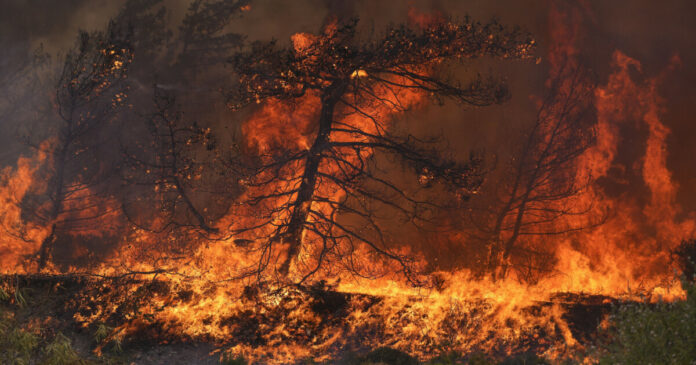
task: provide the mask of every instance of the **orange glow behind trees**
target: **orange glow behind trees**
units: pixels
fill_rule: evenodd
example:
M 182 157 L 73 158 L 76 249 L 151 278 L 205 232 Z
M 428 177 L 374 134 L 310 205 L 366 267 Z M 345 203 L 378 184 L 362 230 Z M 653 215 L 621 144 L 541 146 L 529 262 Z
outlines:
M 259 263 L 250 273 L 262 274 L 270 268 L 283 276 L 289 275 L 291 264 L 295 263 L 295 280 L 303 281 L 320 271 L 347 269 L 360 275 L 374 276 L 377 272 L 359 257 L 366 255 L 393 262 L 408 279 L 417 283 L 417 271 L 408 255 L 395 251 L 375 218 L 377 209 L 389 209 L 416 225 L 426 218 L 422 212 L 432 208 L 432 204 L 418 201 L 394 180 L 377 176 L 373 155 L 377 151 L 393 155 L 406 163 L 425 179 L 446 182 L 466 195 L 478 186 L 477 161 L 461 163 L 444 159 L 435 145 L 411 136 L 398 136 L 393 134 L 390 124 L 395 115 L 421 105 L 429 98 L 437 100 L 451 98 L 464 104 L 480 106 L 503 102 L 508 95 L 504 85 L 492 79 L 478 79 L 466 84 L 440 76 L 443 67 L 449 63 L 484 56 L 503 58 L 530 58 L 534 42 L 518 30 L 505 28 L 495 23 L 483 25 L 467 21 L 438 21 L 416 31 L 404 26 L 388 29 L 383 39 L 364 42 L 355 38 L 355 22 L 344 25 L 329 24 L 320 35 L 297 34 L 292 37 L 293 49 L 279 49 L 272 44 L 255 44 L 250 52 L 236 55 L 233 63 L 240 76 L 240 86 L 232 95 L 235 108 L 251 103 L 268 103 L 244 127 L 251 144 L 261 153 L 261 165 L 256 167 L 247 180 L 251 188 L 248 197 L 257 208 L 266 203 L 269 211 L 249 224 L 258 235 L 251 240 L 259 241 Z M 352 216 L 352 225 L 344 219 Z M 238 230 L 248 232 L 243 224 Z
M 175 337 L 224 343 L 229 352 L 263 362 L 283 364 L 312 356 L 329 361 L 359 338 L 361 347 L 391 346 L 425 359 L 442 350 L 509 352 L 529 350 L 520 343 L 532 337 L 545 343 L 544 354 L 554 359 L 584 347 L 568 323 L 564 308 L 580 296 L 674 300 L 685 295 L 673 275 L 671 252 L 696 232 L 696 216 L 678 201 L 679 186 L 668 166 L 670 129 L 664 118 L 666 101 L 658 93 L 664 74 L 679 69 L 677 56 L 662 74 L 651 75 L 637 59 L 615 49 L 606 79 L 598 79 L 581 61 L 582 11 L 579 7 L 552 7 L 549 19 L 551 43 L 537 67 L 547 67 L 545 97 L 531 96 L 530 107 L 538 112 L 518 136 L 507 147 L 511 152 L 492 175 L 482 156 L 453 157 L 443 139 L 412 135 L 400 118 L 408 113 L 451 100 L 472 107 L 505 104 L 511 92 L 501 79 L 478 76 L 463 81 L 448 75 L 458 65 L 481 59 L 523 60 L 535 57 L 536 43 L 520 29 L 411 11 L 408 25 L 391 26 L 382 35 L 365 38 L 355 22 L 330 22 L 317 34 L 295 33 L 284 48 L 273 42 L 256 42 L 239 51 L 243 37 L 227 31 L 233 15 L 256 11 L 246 2 L 209 1 L 194 1 L 174 39 L 164 24 L 135 16 L 116 19 L 134 25 L 127 41 L 109 33 L 84 34 L 64 65 L 54 100 L 59 127 L 29 155 L 0 171 L 0 273 L 64 273 L 108 276 L 110 281 L 94 282 L 97 299 L 72 319 L 85 327 L 119 318 L 108 338 L 138 334 L 158 322 L 163 339 Z M 446 272 L 418 249 L 409 227 L 422 232 L 436 226 L 430 246 L 453 245 L 474 257 L 453 257 Z M 126 127 L 115 155 L 120 157 L 118 169 L 106 164 L 97 130 L 115 121 Z M 188 106 L 213 78 L 220 79 L 228 114 L 206 114 L 209 104 Z M 50 263 L 57 242 L 71 243 L 79 238 L 97 245 L 75 245 L 72 260 Z M 167 75 L 149 78 L 139 90 L 131 79 L 133 69 L 146 74 L 151 66 Z M 342 304 L 337 312 L 317 313 L 318 292 Z M 219 132 L 240 114 L 246 118 L 228 135 Z M 253 338 L 237 341 L 254 324 Z M 136 289 L 138 279 L 148 282 L 146 291 Z M 89 247 L 111 248 L 98 256 Z M 161 36 L 160 43 L 146 37 L 148 33 Z M 168 57 L 144 56 L 157 50 Z M 157 20 L 165 19 L 164 12 L 153 11 Z M 151 11 L 158 1 L 143 2 Z M 138 56 L 154 63 L 143 67 Z M 96 258 L 84 265 L 82 257 Z

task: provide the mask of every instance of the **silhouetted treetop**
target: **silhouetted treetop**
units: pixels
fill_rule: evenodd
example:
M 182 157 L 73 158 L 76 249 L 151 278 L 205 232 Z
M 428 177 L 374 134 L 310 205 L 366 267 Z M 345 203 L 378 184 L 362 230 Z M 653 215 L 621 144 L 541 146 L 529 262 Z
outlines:
M 396 87 L 416 87 L 441 97 L 450 97 L 469 104 L 484 105 L 501 102 L 507 98 L 508 93 L 503 83 L 491 79 L 485 80 L 479 78 L 465 85 L 432 76 L 430 71 L 437 65 L 450 60 L 460 61 L 485 56 L 500 58 L 530 58 L 536 42 L 518 27 L 507 28 L 494 21 L 486 24 L 471 21 L 466 17 L 463 21 L 442 21 L 417 30 L 405 25 L 391 26 L 381 39 L 360 40 L 356 31 L 357 19 L 340 26 L 330 23 L 321 35 L 297 34 L 292 37 L 293 47 L 280 48 L 275 41 L 253 43 L 248 51 L 235 55 L 231 61 L 240 78 L 239 88 L 233 98 L 236 103 L 232 106 L 239 107 L 268 98 L 291 98 L 301 96 L 309 89 L 323 89 L 336 82 L 359 78 L 361 82 L 349 90 L 355 93 L 371 83 L 391 83 Z M 396 76 L 397 80 L 388 77 Z
M 392 122 L 396 115 L 418 106 L 428 97 L 440 102 L 448 97 L 467 105 L 482 106 L 505 101 L 510 93 L 500 79 L 478 77 L 461 83 L 456 75 L 448 76 L 445 71 L 450 62 L 461 62 L 482 56 L 517 59 L 531 57 L 535 42 L 519 28 L 506 28 L 495 22 L 484 24 L 472 22 L 467 18 L 463 21 L 436 20 L 416 29 L 404 25 L 392 26 L 379 38 L 365 38 L 357 30 L 357 19 L 342 25 L 330 22 L 319 35 L 301 33 L 291 36 L 292 47 L 279 47 L 275 41 L 252 44 L 249 49 L 234 56 L 231 62 L 240 80 L 230 96 L 231 107 L 240 108 L 249 104 L 267 102 L 264 107 L 282 110 L 290 105 L 316 109 L 307 115 L 297 114 L 298 120 L 279 114 L 268 118 L 271 122 L 247 122 L 248 135 L 279 134 L 283 141 L 294 139 L 286 132 L 311 126 L 312 132 L 300 137 L 301 143 L 267 143 L 258 151 L 261 155 L 250 164 L 240 163 L 249 206 L 255 207 L 234 229 L 249 250 L 259 253 L 256 263 L 244 273 L 260 277 L 270 271 L 303 282 L 319 271 L 345 270 L 361 276 L 376 276 L 384 274 L 361 261 L 357 252 L 367 252 L 388 262 L 386 270 L 397 270 L 415 284 L 420 284 L 416 260 L 399 250 L 385 227 L 389 216 L 418 229 L 431 223 L 432 210 L 440 208 L 419 194 L 421 189 L 441 184 L 465 200 L 481 183 L 481 159 L 474 155 L 467 161 L 456 160 L 447 154 L 442 140 L 401 134 Z M 382 172 L 384 162 L 375 157 L 377 153 L 392 158 L 410 170 L 413 185 Z

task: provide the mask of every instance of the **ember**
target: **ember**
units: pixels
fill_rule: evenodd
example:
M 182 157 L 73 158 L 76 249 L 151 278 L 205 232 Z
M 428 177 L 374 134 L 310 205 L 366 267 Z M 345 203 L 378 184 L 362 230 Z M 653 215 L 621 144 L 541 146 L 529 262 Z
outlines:
M 599 39 L 609 6 L 583 1 L 553 0 L 544 6 L 545 24 L 474 20 L 452 4 L 422 11 L 413 3 L 391 16 L 372 15 L 371 6 L 327 1 L 328 13 L 312 32 L 299 32 L 288 24 L 275 41 L 256 24 L 278 24 L 267 8 L 295 6 L 236 0 L 197 0 L 182 9 L 179 1 L 127 0 L 97 29 L 78 32 L 76 43 L 60 52 L 41 46 L 28 56 L 1 63 L 2 92 L 15 98 L 0 103 L 2 121 L 16 124 L 22 143 L 8 141 L 0 176 L 0 326 L 1 360 L 11 363 L 95 360 L 110 363 L 122 352 L 134 363 L 248 361 L 255 364 L 468 362 L 510 360 L 592 363 L 609 358 L 622 339 L 618 330 L 633 307 L 662 312 L 691 304 L 696 211 L 685 203 L 693 192 L 673 150 L 678 118 L 669 109 L 675 95 L 668 84 L 683 71 L 679 44 L 667 55 L 649 55 Z M 169 343 L 192 346 L 188 356 L 164 358 L 142 349 L 143 344 L 164 350 Z

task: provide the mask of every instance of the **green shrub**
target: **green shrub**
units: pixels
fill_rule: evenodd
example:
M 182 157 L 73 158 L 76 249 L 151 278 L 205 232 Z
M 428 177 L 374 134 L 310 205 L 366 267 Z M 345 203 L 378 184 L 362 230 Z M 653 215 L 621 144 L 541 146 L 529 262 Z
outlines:
M 24 329 L 16 322 L 14 318 L 0 308 L 0 364 L 22 365 L 29 364 L 62 365 L 79 365 L 87 363 L 73 350 L 69 339 L 60 333 L 49 342 L 45 342 L 41 337 Z
M 224 354 L 221 359 L 221 364 L 224 365 L 247 365 L 248 361 L 242 356 L 235 356 L 228 354 Z
M 547 360 L 535 354 L 531 353 L 525 353 L 519 355 L 507 358 L 500 362 L 499 365 L 546 365 L 551 364 Z
M 419 365 L 418 360 L 404 352 L 387 347 L 379 347 L 363 355 L 359 355 L 353 352 L 345 354 L 343 359 L 336 363 L 343 365 Z
M 446 352 L 448 353 L 443 353 L 433 358 L 426 363 L 428 365 L 443 365 L 468 364 L 472 364 L 471 358 L 468 362 L 464 362 L 463 357 L 460 353 L 456 352 Z M 489 362 L 474 363 L 473 364 L 482 365 L 491 365 L 491 363 Z
M 0 287 L 0 302 L 5 302 L 9 301 L 10 297 L 10 294 L 2 287 Z
M 18 365 L 29 364 L 39 343 L 38 337 L 17 327 L 13 319 L 0 310 L 0 363 L 5 364 L 14 364 Z
M 103 323 L 98 323 L 94 335 L 94 342 L 102 348 L 110 343 L 112 344 L 112 351 L 116 353 L 120 353 L 123 351 L 122 346 L 122 339 L 119 335 L 113 336 L 111 335 L 115 329 Z M 107 339 L 109 342 L 104 343 Z
M 687 300 L 670 303 L 659 303 L 655 304 L 641 303 L 619 306 L 612 316 L 613 327 L 609 330 L 607 339 L 600 343 L 600 364 L 693 364 L 696 357 L 696 286 L 684 279 L 681 284 L 687 292 Z
M 70 339 L 69 339 L 61 333 L 58 334 L 43 350 L 45 356 L 44 359 L 44 363 L 48 365 L 71 365 L 86 364 L 75 351 L 72 347 Z
M 466 355 L 452 350 L 451 352 L 443 353 L 424 364 L 431 365 L 494 365 L 498 363 L 485 354 L 486 353 L 476 352 Z
M 418 361 L 414 358 L 404 352 L 394 349 L 386 347 L 382 347 L 374 350 L 367 354 L 362 360 L 362 365 L 373 364 L 400 365 L 418 365 Z

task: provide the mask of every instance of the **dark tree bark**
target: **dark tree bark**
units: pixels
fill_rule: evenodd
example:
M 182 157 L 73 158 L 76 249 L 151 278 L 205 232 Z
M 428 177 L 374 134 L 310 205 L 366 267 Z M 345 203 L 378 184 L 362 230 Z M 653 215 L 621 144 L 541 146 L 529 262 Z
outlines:
M 537 116 L 517 150 L 512 151 L 511 159 L 501 181 L 496 181 L 496 186 L 481 197 L 481 203 L 488 208 L 474 210 L 474 223 L 481 231 L 479 236 L 488 250 L 486 261 L 487 271 L 496 279 L 504 278 L 515 265 L 510 262 L 512 252 L 525 246 L 523 239 L 529 240 L 536 236 L 561 235 L 582 229 L 594 224 L 585 219 L 592 206 L 577 205 L 577 199 L 590 182 L 578 178 L 575 173 L 575 166 L 582 153 L 592 145 L 594 139 L 592 106 L 591 102 L 592 88 L 587 75 L 577 66 L 566 65 L 550 83 L 549 95 L 538 109 Z M 541 270 L 543 265 L 532 269 Z M 540 256 L 540 261 L 549 258 Z
M 272 146 L 250 166 L 240 163 L 248 185 L 248 205 L 256 207 L 252 223 L 232 227 L 243 242 L 256 242 L 251 248 L 261 253 L 257 264 L 248 274 L 262 275 L 270 266 L 283 277 L 287 277 L 293 264 L 300 265 L 300 281 L 306 280 L 320 270 L 332 270 L 331 264 L 366 276 L 370 269 L 357 256 L 362 247 L 400 267 L 400 271 L 416 283 L 412 258 L 392 250 L 376 215 L 378 209 L 391 209 L 406 222 L 423 222 L 435 204 L 417 199 L 396 182 L 382 176 L 372 156 L 376 153 L 392 155 L 409 167 L 424 181 L 445 183 L 465 196 L 480 184 L 479 160 L 457 161 L 447 158 L 435 141 L 391 133 L 389 117 L 374 110 L 388 110 L 390 114 L 404 112 L 413 107 L 408 95 L 418 94 L 440 101 L 448 97 L 467 105 L 482 106 L 506 101 L 509 92 L 499 80 L 479 78 L 465 85 L 442 76 L 439 71 L 443 62 L 461 60 L 482 56 L 509 58 L 530 58 L 533 43 L 527 35 L 517 29 L 506 28 L 496 23 L 481 25 L 467 20 L 462 23 L 443 21 L 418 31 L 402 26 L 388 29 L 384 38 L 366 42 L 357 40 L 354 22 L 343 25 L 331 25 L 319 36 L 301 35 L 294 48 L 280 49 L 273 43 L 254 43 L 250 51 L 237 54 L 231 62 L 240 76 L 240 86 L 230 94 L 231 103 L 237 108 L 267 100 L 276 103 L 309 103 L 311 95 L 319 95 L 318 116 L 308 150 L 287 150 Z M 288 247 L 276 267 L 273 261 L 278 240 Z M 346 122 L 343 118 L 362 118 L 371 126 L 362 127 Z M 311 261 L 298 262 L 299 252 L 306 252 Z M 361 223 L 349 224 L 339 217 L 348 217 Z
M 331 131 L 334 124 L 334 109 L 345 91 L 347 84 L 343 81 L 338 81 L 333 84 L 323 91 L 321 98 L 321 110 L 318 124 L 319 128 L 315 139 L 305 159 L 304 166 L 304 172 L 301 178 L 301 182 L 295 199 L 291 204 L 292 214 L 285 232 L 284 231 L 285 240 L 289 245 L 287 256 L 281 265 L 279 271 L 282 275 L 287 276 L 292 259 L 299 253 L 305 223 L 308 219 L 311 205 L 316 187 L 320 164 L 323 158 L 321 153 L 329 146 Z
M 76 49 L 67 54 L 57 85 L 55 101 L 58 121 L 54 143 L 34 145 L 50 156 L 47 171 L 50 177 L 46 197 L 49 207 L 45 210 L 39 202 L 25 207 L 51 227 L 49 233 L 41 243 L 38 253 L 39 270 L 44 269 L 50 260 L 58 234 L 65 231 L 77 231 L 95 221 L 108 212 L 91 213 L 96 200 L 102 199 L 97 186 L 102 183 L 111 169 L 103 169 L 96 153 L 100 131 L 114 118 L 125 98 L 121 81 L 125 79 L 132 56 L 128 31 L 111 22 L 106 32 L 80 33 Z
M 149 132 L 133 146 L 127 146 L 123 143 L 124 165 L 122 169 L 122 178 L 131 188 L 125 190 L 128 197 L 123 200 L 123 209 L 130 222 L 142 229 L 153 232 L 176 234 L 178 229 L 193 230 L 201 230 L 210 235 L 220 232 L 212 224 L 221 215 L 213 213 L 219 209 L 213 209 L 215 205 L 209 196 L 221 196 L 229 198 L 220 186 L 228 182 L 216 172 L 215 166 L 217 159 L 216 142 L 209 129 L 201 127 L 195 122 L 187 122 L 182 112 L 178 110 L 175 97 L 171 93 L 155 88 L 154 96 L 155 112 L 149 117 L 147 123 Z M 148 212 L 157 211 L 153 219 L 145 219 L 143 212 Z M 199 197 L 205 191 L 207 200 Z M 151 220 L 159 220 L 159 224 L 153 224 Z

